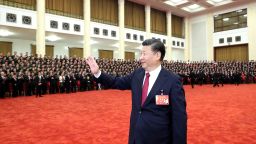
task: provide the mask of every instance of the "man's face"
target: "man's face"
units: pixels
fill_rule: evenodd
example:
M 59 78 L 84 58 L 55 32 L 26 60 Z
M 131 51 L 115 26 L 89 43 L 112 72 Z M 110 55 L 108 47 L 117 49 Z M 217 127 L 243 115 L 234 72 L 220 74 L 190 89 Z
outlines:
M 143 46 L 141 52 L 140 60 L 141 66 L 146 70 L 144 71 L 149 71 L 154 70 L 158 65 L 159 67 L 160 60 L 160 56 L 161 56 L 160 52 L 154 52 L 151 50 L 151 46 Z

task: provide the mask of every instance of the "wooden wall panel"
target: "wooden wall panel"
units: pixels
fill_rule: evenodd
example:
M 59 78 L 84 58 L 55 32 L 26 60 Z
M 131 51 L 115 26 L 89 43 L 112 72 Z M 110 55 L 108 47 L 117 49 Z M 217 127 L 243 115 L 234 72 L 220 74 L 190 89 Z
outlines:
M 182 17 L 177 16 L 173 15 L 172 16 L 172 36 L 182 38 L 186 37 L 185 36 L 185 32 L 184 34 L 185 29 L 184 24 L 184 18 Z
M 99 58 L 112 59 L 113 59 L 113 51 L 111 50 L 99 50 Z
M 134 60 L 135 58 L 135 53 L 133 52 L 125 52 L 125 60 Z
M 79 48 L 71 47 L 73 48 L 69 48 L 69 57 L 73 57 L 80 58 L 78 57 L 83 58 L 83 48 Z
M 166 16 L 166 12 L 165 12 L 151 8 L 151 32 L 165 35 L 167 34 L 167 25 Z
M 125 27 L 139 30 L 145 31 L 145 10 L 144 5 L 137 4 L 129 1 L 127 0 L 125 2 Z
M 91 3 L 91 17 L 92 21 L 103 23 L 114 25 L 118 25 L 118 0 L 92 0 Z
M 246 44 L 244 45 L 238 45 L 230 46 L 218 47 L 214 48 L 214 57 L 215 61 L 234 61 L 232 60 L 241 61 L 247 61 L 249 60 L 248 53 L 248 45 Z
M 12 42 L 2 41 L 0 41 L 0 53 L 4 54 L 2 55 L 7 55 L 7 53 L 10 53 L 12 56 Z

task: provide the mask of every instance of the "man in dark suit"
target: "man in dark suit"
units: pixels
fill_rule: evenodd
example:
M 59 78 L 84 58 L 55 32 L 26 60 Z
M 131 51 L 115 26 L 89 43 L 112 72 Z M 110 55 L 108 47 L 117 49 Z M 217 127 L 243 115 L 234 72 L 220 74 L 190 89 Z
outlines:
M 7 88 L 6 87 L 7 83 L 6 85 L 6 79 L 7 79 L 5 75 L 5 72 L 1 71 L 3 72 L 0 72 L 0 98 L 5 98 L 5 93 Z
M 44 82 L 44 78 L 42 72 L 39 71 L 37 76 L 35 77 L 36 91 L 36 97 L 42 97 L 42 85 Z
M 193 71 L 194 70 L 191 70 L 189 75 L 190 81 L 190 85 L 191 83 L 192 88 L 194 88 L 196 75 L 195 74 Z
M 140 60 L 142 68 L 138 68 L 130 74 L 124 77 L 114 77 L 106 74 L 100 71 L 97 63 L 92 57 L 88 57 L 86 61 L 90 67 L 91 71 L 100 83 L 109 87 L 123 90 L 128 89 L 132 89 L 132 108 L 130 121 L 129 144 L 187 144 L 187 119 L 185 95 L 179 76 L 161 67 L 161 64 L 165 55 L 165 47 L 163 43 L 156 39 L 149 39 L 144 41 L 141 53 Z M 157 101 L 160 99 L 165 101 Z

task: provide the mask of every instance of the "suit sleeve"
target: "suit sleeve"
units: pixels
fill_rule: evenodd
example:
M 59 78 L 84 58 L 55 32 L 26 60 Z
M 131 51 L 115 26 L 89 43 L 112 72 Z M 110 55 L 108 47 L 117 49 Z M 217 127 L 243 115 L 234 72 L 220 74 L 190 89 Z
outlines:
M 131 80 L 134 73 L 134 72 L 129 75 L 124 77 L 114 77 L 105 73 L 101 73 L 100 77 L 97 79 L 95 80 L 98 82 L 109 88 L 116 89 L 126 90 L 127 89 L 131 89 Z
M 187 142 L 187 120 L 186 105 L 185 94 L 181 81 L 180 77 L 175 77 L 172 85 L 171 92 L 171 104 L 172 110 L 171 115 L 172 125 L 172 129 L 171 133 L 172 137 L 172 144 L 186 144 Z

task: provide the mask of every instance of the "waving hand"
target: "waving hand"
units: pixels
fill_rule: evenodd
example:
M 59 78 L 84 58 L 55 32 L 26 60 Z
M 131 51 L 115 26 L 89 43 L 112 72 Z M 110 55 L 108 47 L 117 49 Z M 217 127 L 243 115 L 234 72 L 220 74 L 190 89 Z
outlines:
M 99 67 L 94 58 L 90 56 L 86 59 L 86 62 L 89 66 L 92 74 L 95 74 L 99 73 Z

